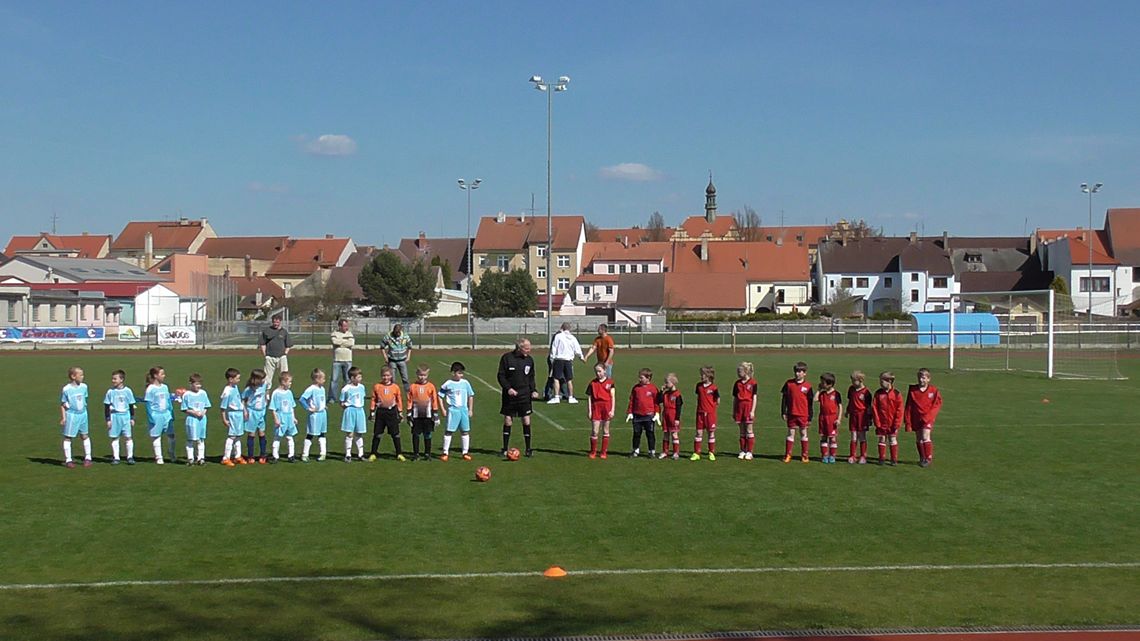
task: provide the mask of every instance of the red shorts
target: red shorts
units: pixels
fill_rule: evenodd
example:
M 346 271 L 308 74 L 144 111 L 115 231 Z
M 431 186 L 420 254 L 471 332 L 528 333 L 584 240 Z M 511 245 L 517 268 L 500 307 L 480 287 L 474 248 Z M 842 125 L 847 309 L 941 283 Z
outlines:
M 787 423 L 787 428 L 805 428 L 809 426 L 809 421 L 808 417 L 788 416 Z
M 916 424 L 914 423 L 909 423 L 906 427 L 906 432 L 916 432 L 921 433 L 922 430 L 925 429 L 933 430 L 933 423 L 929 424 L 929 426 L 921 423 Z
M 876 436 L 896 436 L 898 432 L 898 427 L 884 427 L 876 426 L 875 431 Z
M 733 410 L 733 419 L 735 423 L 745 423 L 750 424 L 755 421 L 751 415 L 751 403 L 735 403 Z
M 605 403 L 591 402 L 591 408 L 590 419 L 593 421 L 606 421 L 611 419 L 612 405 Z
M 715 414 L 711 414 L 703 412 L 697 412 L 696 417 L 695 426 L 696 430 L 716 430 L 716 419 Z
M 848 416 L 849 430 L 853 432 L 864 432 L 868 430 L 870 422 L 864 414 L 859 414 L 855 415 Z
M 670 416 L 669 413 L 662 413 L 662 432 L 673 432 L 680 431 L 680 423 L 678 418 L 674 416 Z
M 835 415 L 820 415 L 818 421 L 819 431 L 820 435 L 827 436 L 835 436 L 837 432 L 839 417 Z

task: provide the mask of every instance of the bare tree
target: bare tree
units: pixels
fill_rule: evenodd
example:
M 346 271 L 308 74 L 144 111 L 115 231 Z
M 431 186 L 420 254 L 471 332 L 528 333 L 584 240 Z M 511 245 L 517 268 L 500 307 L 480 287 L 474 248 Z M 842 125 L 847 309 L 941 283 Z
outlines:
M 597 242 L 599 239 L 599 226 L 587 221 L 585 224 L 585 233 L 586 241 L 591 242 Z
M 756 241 L 763 240 L 761 231 L 761 219 L 758 213 L 746 203 L 741 211 L 734 213 L 733 216 L 740 239 L 746 241 Z
M 646 229 L 646 239 L 651 242 L 660 242 L 668 240 L 669 234 L 663 217 L 659 211 L 654 211 L 649 217 Z

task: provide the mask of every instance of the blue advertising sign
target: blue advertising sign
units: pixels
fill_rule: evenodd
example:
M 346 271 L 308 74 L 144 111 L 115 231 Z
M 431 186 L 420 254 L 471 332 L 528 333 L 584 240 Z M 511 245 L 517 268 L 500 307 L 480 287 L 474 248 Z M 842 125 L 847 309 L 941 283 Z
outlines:
M 7 327 L 0 329 L 0 342 L 33 342 L 56 343 L 86 343 L 103 341 L 105 337 L 105 331 L 103 327 Z

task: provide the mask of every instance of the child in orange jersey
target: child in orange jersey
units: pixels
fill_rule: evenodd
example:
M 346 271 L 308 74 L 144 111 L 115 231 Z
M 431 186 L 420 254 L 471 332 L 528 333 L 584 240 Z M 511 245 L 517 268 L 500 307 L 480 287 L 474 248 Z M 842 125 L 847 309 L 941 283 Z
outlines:
M 894 387 L 895 377 L 892 372 L 886 371 L 880 374 L 880 389 L 875 392 L 872 403 L 872 410 L 873 420 L 878 441 L 879 465 L 888 464 L 892 466 L 897 464 L 898 445 L 897 440 L 898 430 L 902 423 L 904 406 L 902 396 Z M 890 451 L 890 461 L 886 461 L 888 446 Z
M 427 379 L 431 368 L 421 364 L 416 370 L 417 380 L 409 386 L 407 405 L 408 419 L 412 426 L 413 460 L 419 459 L 427 461 L 431 460 L 432 436 L 434 428 L 439 422 L 439 398 L 436 386 Z M 424 443 L 424 449 L 421 456 L 419 449 L 421 436 Z
M 873 424 L 872 411 L 872 393 L 865 385 L 865 376 L 863 372 L 856 370 L 850 376 L 852 382 L 847 391 L 847 399 L 846 414 L 848 418 L 851 439 L 848 464 L 866 464 L 867 442 L 867 430 Z
M 755 437 L 753 428 L 757 401 L 757 383 L 753 377 L 754 368 L 751 362 L 743 362 L 738 365 L 737 372 L 738 378 L 733 387 L 733 421 L 738 424 L 740 431 L 739 439 L 740 449 L 737 459 L 748 460 L 753 460 Z
M 658 458 L 664 459 L 669 456 L 669 449 L 671 444 L 673 460 L 679 460 L 680 442 L 680 418 L 683 405 L 683 398 L 678 386 L 678 379 L 675 373 L 667 373 L 664 384 L 659 391 L 657 402 L 661 408 L 662 428 L 662 451 Z
M 700 460 L 701 454 L 702 430 L 707 436 L 708 452 L 710 461 L 715 461 L 715 433 L 717 419 L 716 415 L 720 397 L 719 392 L 715 384 L 715 369 L 710 366 L 702 366 L 700 370 L 700 382 L 696 385 L 695 392 L 697 399 L 695 426 L 694 451 L 690 458 L 691 462 Z
M 826 464 L 835 463 L 835 456 L 837 449 L 837 435 L 842 406 L 842 396 L 835 388 L 836 379 L 833 373 L 827 372 L 820 376 L 820 387 L 818 395 L 819 411 L 818 427 L 821 439 L 820 444 L 822 462 Z
M 370 409 L 374 423 L 374 428 L 369 461 L 376 461 L 379 455 L 379 446 L 385 431 L 391 436 L 397 461 L 407 460 L 402 453 L 400 430 L 402 399 L 402 391 L 401 387 L 393 383 L 393 370 L 389 365 L 381 368 L 381 381 L 373 385 L 373 392 L 370 405 Z
M 906 431 L 914 431 L 921 467 L 928 467 L 932 461 L 933 453 L 933 446 L 931 435 L 934 424 L 942 404 L 942 398 L 937 387 L 931 385 L 931 376 L 929 368 L 920 368 L 917 373 L 918 383 L 909 386 L 904 409 L 903 420 Z
M 807 364 L 800 360 L 793 367 L 794 377 L 787 380 L 781 389 L 781 414 L 788 430 L 786 437 L 784 463 L 789 463 L 792 459 L 792 454 L 797 430 L 799 434 L 801 449 L 801 462 L 808 463 L 810 442 L 807 431 L 814 414 L 814 390 L 806 380 Z
M 589 458 L 593 459 L 599 456 L 603 459 L 607 459 L 610 436 L 610 425 L 614 415 L 614 383 L 607 375 L 607 366 L 603 363 L 599 363 L 594 367 L 595 379 L 590 382 L 586 390 L 588 414 L 591 425 L 590 448 Z M 601 434 L 601 446 L 599 449 L 599 430 Z

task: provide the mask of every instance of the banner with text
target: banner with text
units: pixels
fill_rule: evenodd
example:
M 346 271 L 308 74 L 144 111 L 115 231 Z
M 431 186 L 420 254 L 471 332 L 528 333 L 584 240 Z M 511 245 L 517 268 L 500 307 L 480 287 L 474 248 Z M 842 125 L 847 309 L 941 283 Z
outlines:
M 157 331 L 157 343 L 161 346 L 192 346 L 196 344 L 196 327 L 192 325 L 180 326 L 167 326 L 159 325 Z
M 0 342 L 31 342 L 54 343 L 89 343 L 103 341 L 105 337 L 105 331 L 103 327 L 9 327 L 0 329 Z

